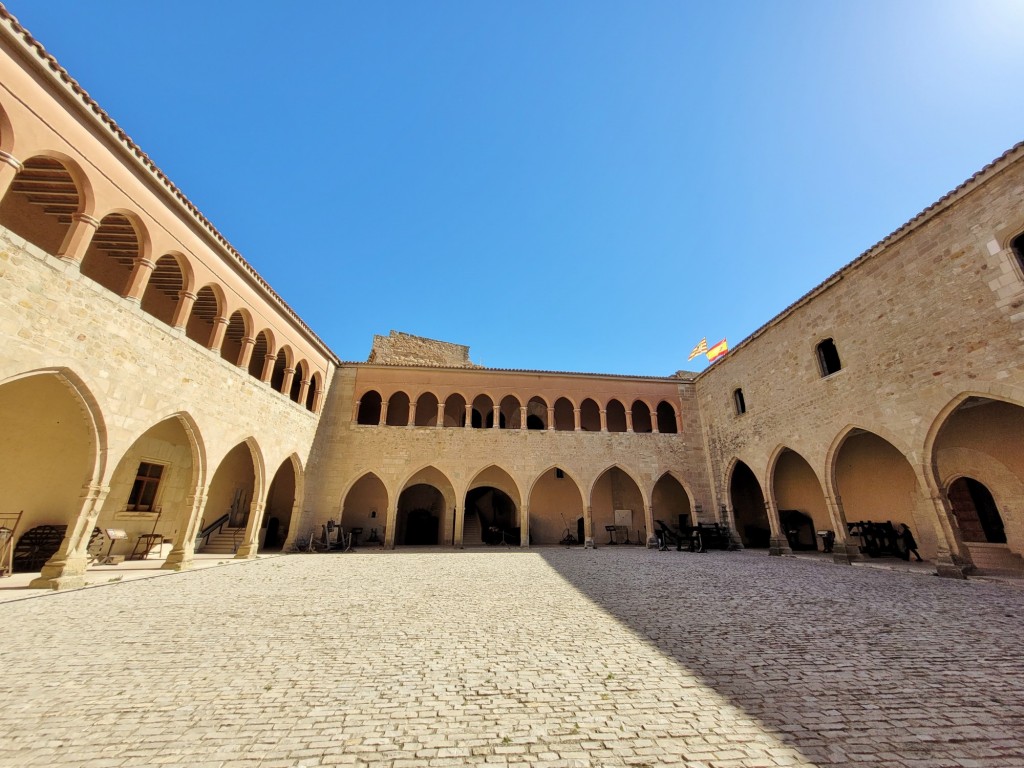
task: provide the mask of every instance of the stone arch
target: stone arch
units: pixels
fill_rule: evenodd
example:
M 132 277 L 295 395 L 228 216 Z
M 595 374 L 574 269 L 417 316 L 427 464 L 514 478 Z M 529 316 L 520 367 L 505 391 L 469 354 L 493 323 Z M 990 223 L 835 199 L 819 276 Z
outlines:
M 255 337 L 255 341 L 247 368 L 249 375 L 258 380 L 263 380 L 264 372 L 268 357 L 275 346 L 275 340 L 272 332 L 267 329 L 262 329 Z
M 299 402 L 304 394 L 308 394 L 309 370 L 309 364 L 304 358 L 295 365 L 295 370 L 288 395 L 293 402 L 305 405 Z M 307 382 L 307 392 L 303 393 L 303 382 Z
M 768 464 L 766 488 L 769 501 L 778 512 L 781 533 L 788 543 L 791 550 L 818 550 L 819 540 L 816 534 L 818 530 L 836 530 L 836 525 L 831 517 L 825 495 L 823 483 L 808 460 L 801 454 L 788 446 L 780 445 L 773 452 Z
M 605 527 L 619 525 L 617 511 L 631 510 L 631 515 L 627 526 L 630 537 L 646 528 L 646 514 L 648 505 L 643 484 L 635 473 L 619 464 L 615 463 L 607 467 L 596 476 L 588 492 L 591 511 L 591 537 L 596 545 L 610 543 L 612 536 Z M 641 533 L 641 537 L 645 540 L 648 534 Z
M 456 492 L 450 478 L 435 466 L 428 464 L 411 473 L 400 487 L 394 506 L 394 526 L 390 525 L 390 515 L 386 541 L 392 546 L 415 544 L 440 544 L 454 541 L 455 526 L 451 511 L 456 508 Z
M 673 434 L 678 433 L 677 413 L 675 407 L 669 402 L 663 400 L 658 403 L 655 416 L 657 423 L 659 433 L 666 434 Z
M 320 372 L 316 372 L 309 378 L 309 386 L 306 397 L 305 406 L 310 412 L 319 413 L 319 404 L 323 391 L 323 379 Z
M 543 545 L 570 543 L 566 537 L 567 532 L 572 535 L 575 544 L 583 544 L 585 537 L 585 508 L 582 484 L 576 476 L 561 465 L 551 465 L 536 476 L 528 489 L 529 509 L 529 543 Z
M 527 403 L 527 423 L 526 425 L 528 430 L 545 430 L 549 427 L 548 420 L 547 401 L 542 397 L 538 396 L 532 396 Z
M 480 393 L 472 401 L 472 416 L 471 428 L 492 428 L 494 419 L 494 400 L 487 393 Z
M 304 496 L 304 476 L 302 464 L 297 454 L 292 453 L 282 461 L 268 487 L 264 507 L 260 538 L 259 549 L 263 551 L 281 551 L 291 536 L 291 529 L 298 520 Z
M 408 425 L 410 412 L 410 399 L 407 393 L 401 390 L 398 390 L 390 395 L 387 402 L 386 425 L 403 427 Z
M 670 527 L 684 528 L 694 526 L 699 522 L 693 501 L 692 495 L 686 485 L 672 470 L 663 473 L 656 481 L 650 492 L 652 515 L 657 530 L 659 519 Z
M 608 432 L 626 432 L 627 428 L 625 406 L 617 399 L 613 398 L 606 404 L 606 423 Z
M 96 231 L 93 235 L 80 265 L 81 274 L 119 296 L 124 296 L 128 290 L 134 269 L 139 260 L 147 256 L 151 247 L 148 232 L 139 217 L 131 211 L 118 209 L 110 212 L 102 218 Z
M 247 437 L 233 446 L 220 460 L 213 474 L 208 491 L 204 518 L 207 525 L 224 514 L 228 514 L 228 528 L 248 527 L 253 509 L 261 505 L 265 494 L 265 463 L 257 441 L 252 437 Z
M 921 485 L 921 478 L 908 454 L 879 431 L 868 430 L 854 425 L 843 429 L 828 451 L 826 484 L 831 485 L 840 510 L 835 523 L 845 525 L 851 535 L 851 544 L 870 554 L 874 548 L 864 534 L 871 529 L 860 523 L 878 526 L 883 535 L 882 548 L 893 548 L 888 540 L 895 536 L 886 526 L 903 523 L 910 527 L 924 555 L 934 558 L 939 545 L 936 535 L 937 520 L 930 496 Z
M 416 401 L 415 426 L 432 427 L 437 425 L 440 406 L 440 401 L 436 394 L 430 391 L 420 393 Z
M 648 403 L 641 399 L 636 399 L 631 406 L 631 416 L 633 432 L 638 433 L 651 433 L 653 430 L 653 424 L 651 408 Z
M 595 400 L 588 397 L 581 402 L 580 409 L 581 431 L 601 432 L 601 419 L 600 408 Z
M 365 543 L 378 544 L 384 541 L 389 505 L 389 493 L 386 485 L 377 473 L 369 470 L 357 475 L 344 491 L 341 497 L 340 523 L 348 532 L 355 528 L 362 528 L 360 539 Z
M 460 428 L 465 426 L 467 398 L 460 392 L 453 392 L 446 397 L 444 407 L 443 426 Z
M 161 256 L 156 262 L 140 301 L 143 310 L 168 325 L 173 325 L 183 293 L 187 291 L 194 279 L 191 268 L 186 258 L 178 253 L 168 253 Z
M 244 347 L 244 339 L 249 338 L 253 323 L 251 314 L 246 308 L 239 308 L 230 313 L 220 350 L 221 358 L 236 366 L 240 363 Z
M 760 482 L 748 464 L 737 458 L 731 462 L 727 476 L 728 480 L 727 485 L 735 529 L 745 548 L 768 548 L 771 540 L 771 526 L 765 506 L 765 497 Z
M 186 336 L 202 346 L 209 348 L 214 340 L 217 319 L 223 316 L 223 309 L 226 303 L 222 288 L 216 282 L 205 285 L 198 291 L 185 327 Z
M 0 99 L 0 151 L 4 152 L 8 154 L 13 154 L 15 147 L 15 133 L 6 108 Z
M 16 174 L 0 205 L 0 224 L 51 255 L 63 255 L 76 215 L 82 213 L 88 201 L 84 190 L 88 188 L 86 178 L 74 161 L 54 153 L 44 153 L 28 158 Z
M 521 543 L 522 513 L 522 493 L 517 482 L 507 470 L 495 464 L 490 464 L 475 473 L 466 487 L 464 498 L 463 546 L 478 546 L 484 543 L 493 544 L 502 543 L 517 545 Z M 474 530 L 479 532 L 478 536 L 473 535 Z
M 563 396 L 557 399 L 554 404 L 554 429 L 557 431 L 575 431 L 575 406 L 571 399 Z
M 272 389 L 277 392 L 287 396 L 291 381 L 288 377 L 288 370 L 294 369 L 294 353 L 289 345 L 285 343 L 277 350 L 271 377 L 270 384 Z M 290 375 L 294 378 L 294 372 Z
M 520 400 L 513 394 L 508 394 L 501 399 L 499 407 L 500 415 L 500 421 L 499 426 L 503 429 L 521 429 L 521 409 Z
M 383 400 L 381 394 L 377 391 L 373 389 L 363 392 L 358 401 L 358 406 L 356 416 L 356 423 L 362 425 L 378 425 L 380 421 L 381 412 Z

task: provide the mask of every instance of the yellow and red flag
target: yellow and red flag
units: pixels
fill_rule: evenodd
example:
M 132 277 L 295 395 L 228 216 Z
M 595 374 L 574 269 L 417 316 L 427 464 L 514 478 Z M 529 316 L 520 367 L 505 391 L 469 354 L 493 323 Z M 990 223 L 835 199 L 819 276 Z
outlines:
M 707 340 L 705 336 L 693 349 L 688 356 L 688 361 L 708 351 Z
M 727 339 L 723 339 L 708 350 L 706 354 L 709 362 L 713 362 L 727 353 L 728 349 Z

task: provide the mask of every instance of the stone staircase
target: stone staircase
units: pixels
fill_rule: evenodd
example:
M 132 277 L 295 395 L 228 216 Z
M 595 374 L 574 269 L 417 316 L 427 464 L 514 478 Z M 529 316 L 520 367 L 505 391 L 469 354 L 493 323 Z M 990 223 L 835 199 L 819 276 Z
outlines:
M 991 572 L 1012 573 L 1024 576 L 1024 559 L 1018 554 L 1010 551 L 1005 544 L 968 543 L 966 546 L 977 569 L 982 572 Z
M 208 544 L 197 546 L 197 552 L 201 552 L 204 554 L 211 554 L 234 555 L 236 551 L 236 540 L 239 545 L 242 543 L 244 535 L 244 528 L 233 528 L 225 526 L 218 531 L 213 532 L 209 537 Z
M 463 547 L 483 547 L 482 530 L 480 518 L 476 511 L 472 510 L 465 513 L 463 533 Z

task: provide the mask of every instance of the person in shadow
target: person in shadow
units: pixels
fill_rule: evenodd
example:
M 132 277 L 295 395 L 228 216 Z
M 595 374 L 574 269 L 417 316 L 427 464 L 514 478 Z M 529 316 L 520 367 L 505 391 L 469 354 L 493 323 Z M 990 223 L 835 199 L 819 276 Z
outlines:
M 901 523 L 897 527 L 897 534 L 900 545 L 901 555 L 903 559 L 909 561 L 911 552 L 915 557 L 917 562 L 922 562 L 923 560 L 918 551 L 916 541 L 909 527 Z

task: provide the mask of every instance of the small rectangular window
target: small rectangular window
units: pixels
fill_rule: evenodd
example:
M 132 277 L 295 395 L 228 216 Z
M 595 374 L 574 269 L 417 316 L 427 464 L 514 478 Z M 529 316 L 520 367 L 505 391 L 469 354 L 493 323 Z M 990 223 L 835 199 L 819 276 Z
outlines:
M 157 464 L 141 462 L 130 494 L 126 508 L 129 511 L 153 511 L 155 501 L 164 466 Z
M 817 349 L 819 363 L 822 377 L 828 376 L 837 372 L 842 368 L 839 356 L 833 339 L 828 338 L 818 344 Z
M 737 415 L 743 415 L 746 411 L 746 406 L 743 392 L 741 388 L 737 388 L 734 392 L 734 403 Z
M 564 476 L 564 471 L 556 467 L 555 471 L 555 475 L 557 479 L 564 479 L 565 475 Z

